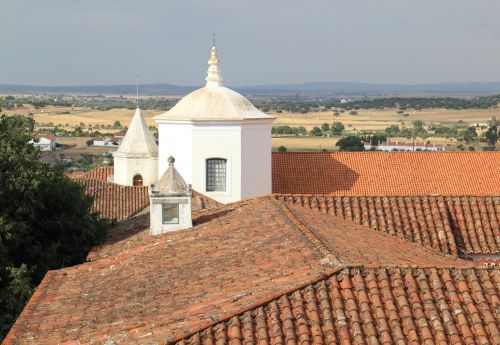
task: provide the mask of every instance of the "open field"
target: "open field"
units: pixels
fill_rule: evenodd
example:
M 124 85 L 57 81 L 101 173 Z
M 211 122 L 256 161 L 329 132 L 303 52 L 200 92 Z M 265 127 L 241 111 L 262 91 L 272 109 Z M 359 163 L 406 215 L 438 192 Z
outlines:
M 327 138 L 329 137 L 272 137 L 272 147 L 274 151 L 280 146 L 286 147 L 288 151 L 320 151 L 325 150 L 331 151 L 336 149 L 335 143 L 340 139 L 336 137 Z
M 429 109 L 418 111 L 410 111 L 408 116 L 404 117 L 396 112 L 396 109 L 377 110 L 373 109 L 365 110 L 358 110 L 358 115 L 349 115 L 347 111 L 337 116 L 333 116 L 333 111 L 317 112 L 302 114 L 285 112 L 281 113 L 269 113 L 277 118 L 275 125 L 303 126 L 309 130 L 324 123 L 341 122 L 345 125 L 346 130 L 382 130 L 391 125 L 402 125 L 411 126 L 413 120 L 421 120 L 426 122 L 443 123 L 456 123 L 461 120 L 469 124 L 486 123 L 493 115 L 500 119 L 500 109 L 473 109 L 463 110 Z M 35 109 L 29 105 L 21 108 L 3 111 L 8 115 L 16 113 L 26 115 L 31 113 L 38 124 L 49 123 L 63 127 L 73 127 L 82 123 L 86 125 L 111 125 L 118 120 L 123 125 L 128 125 L 135 111 L 128 109 L 114 109 L 106 111 L 101 111 L 78 108 L 48 106 L 43 109 Z M 155 125 L 154 117 L 162 111 L 144 110 L 143 115 L 150 126 Z
M 303 114 L 285 112 L 281 113 L 269 113 L 276 117 L 275 125 L 303 126 L 309 130 L 324 123 L 343 122 L 347 132 L 354 131 L 381 131 L 392 125 L 411 127 L 413 121 L 420 120 L 430 123 L 454 124 L 462 121 L 468 124 L 484 124 L 494 116 L 500 119 L 500 109 L 473 109 L 463 110 L 427 109 L 420 111 L 410 111 L 407 117 L 397 114 L 397 109 L 369 110 L 360 109 L 357 115 L 349 115 L 347 111 L 337 116 L 333 116 L 333 111 L 315 112 Z M 21 108 L 3 111 L 7 114 L 20 114 L 27 115 L 32 114 L 38 126 L 42 127 L 50 123 L 61 128 L 72 129 L 83 123 L 85 126 L 106 125 L 112 126 L 116 120 L 124 126 L 128 126 L 135 110 L 125 109 L 115 109 L 103 111 L 75 108 L 48 106 L 43 109 L 35 109 L 29 105 Z M 312 137 L 277 137 L 272 139 L 273 149 L 284 146 L 289 150 L 334 150 L 338 138 Z M 85 142 L 89 138 L 74 138 L 70 137 L 57 139 L 62 143 L 78 145 L 70 151 L 74 154 L 85 152 L 98 154 L 110 150 L 106 148 L 87 148 Z M 152 126 L 156 125 L 153 117 L 161 113 L 161 111 L 145 110 L 142 112 L 148 125 Z M 456 146 L 457 141 L 453 139 L 432 137 L 428 139 L 433 143 L 442 143 Z M 395 140 L 408 141 L 408 139 L 400 138 L 392 138 Z
M 404 117 L 397 113 L 397 109 L 373 110 L 375 109 L 365 110 L 358 110 L 358 115 L 349 115 L 347 111 L 337 116 L 333 116 L 333 111 L 302 114 L 286 113 L 274 113 L 270 114 L 277 117 L 275 125 L 305 126 L 308 130 L 323 123 L 342 122 L 345 126 L 347 130 L 383 130 L 387 127 L 393 125 L 402 125 L 411 126 L 413 121 L 420 120 L 427 122 L 442 123 L 456 123 L 461 120 L 467 123 L 475 124 L 478 123 L 486 123 L 493 116 L 500 117 L 500 109 L 480 109 L 458 110 L 436 109 L 428 109 L 420 111 L 410 111 L 408 116 Z
M 107 111 L 89 110 L 81 108 L 73 108 L 48 106 L 43 109 L 35 109 L 29 106 L 23 106 L 25 107 L 9 110 L 2 111 L 8 115 L 18 114 L 27 115 L 32 114 L 36 122 L 40 126 L 43 124 L 52 123 L 62 128 L 74 128 L 82 123 L 87 126 L 92 125 L 113 125 L 115 121 L 119 121 L 123 126 L 128 126 L 134 114 L 135 110 L 125 109 L 112 109 Z M 143 110 L 142 113 L 147 123 L 151 126 L 156 125 L 153 117 L 161 113 L 160 111 Z

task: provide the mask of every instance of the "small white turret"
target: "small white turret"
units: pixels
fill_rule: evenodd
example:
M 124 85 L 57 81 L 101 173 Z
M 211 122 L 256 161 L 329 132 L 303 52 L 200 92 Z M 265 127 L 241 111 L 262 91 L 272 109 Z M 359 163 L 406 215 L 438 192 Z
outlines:
M 119 148 L 114 154 L 114 173 L 113 182 L 123 185 L 133 185 L 137 186 L 148 185 L 156 183 L 158 174 L 157 170 L 158 156 L 158 147 L 141 113 L 141 110 L 137 107 L 127 132 Z
M 151 186 L 150 195 L 150 231 L 153 236 L 165 232 L 192 227 L 191 206 L 191 200 L 192 192 L 191 185 L 187 185 L 182 177 L 174 166 L 175 158 L 171 156 L 168 159 L 168 167 L 156 186 Z

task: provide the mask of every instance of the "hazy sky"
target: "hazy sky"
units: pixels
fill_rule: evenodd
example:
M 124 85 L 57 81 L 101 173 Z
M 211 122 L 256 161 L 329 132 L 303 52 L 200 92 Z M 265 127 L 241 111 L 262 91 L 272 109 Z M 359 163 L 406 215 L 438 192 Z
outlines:
M 203 0 L 0 0 L 0 83 L 52 85 L 113 84 L 133 84 L 137 73 L 143 83 L 162 82 L 184 85 L 201 85 L 204 81 L 212 34 L 215 30 L 223 76 L 227 85 L 244 85 L 290 83 L 313 81 L 350 81 L 380 83 L 429 83 L 475 81 L 500 81 L 500 0 L 492 0 Z

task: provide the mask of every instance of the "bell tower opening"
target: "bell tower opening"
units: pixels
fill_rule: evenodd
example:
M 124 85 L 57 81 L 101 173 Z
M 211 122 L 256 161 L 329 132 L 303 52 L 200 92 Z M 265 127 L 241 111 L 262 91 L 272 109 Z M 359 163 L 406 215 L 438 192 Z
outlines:
M 133 186 L 139 186 L 137 187 L 143 186 L 143 179 L 141 175 L 140 174 L 136 174 L 133 178 Z

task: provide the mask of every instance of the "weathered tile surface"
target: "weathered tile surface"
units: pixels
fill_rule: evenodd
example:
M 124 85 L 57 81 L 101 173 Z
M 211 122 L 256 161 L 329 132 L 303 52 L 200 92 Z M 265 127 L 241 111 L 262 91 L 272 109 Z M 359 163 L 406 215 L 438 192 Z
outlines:
M 96 250 L 92 262 L 48 273 L 11 331 L 6 343 L 39 344 L 53 344 L 77 341 L 81 344 L 100 343 L 109 338 L 118 343 L 152 344 L 175 340 L 261 305 L 290 292 L 317 281 L 339 270 L 343 265 L 362 264 L 368 266 L 398 265 L 404 267 L 462 266 L 466 264 L 463 260 L 437 253 L 418 245 L 342 219 L 297 206 L 284 204 L 270 197 L 263 197 L 200 212 L 193 228 L 152 237 L 144 234 L 147 228 L 118 237 Z M 132 218 L 141 229 L 140 216 Z
M 312 209 L 325 213 L 335 215 L 392 235 L 397 236 L 447 254 L 500 254 L 500 196 L 459 196 L 455 197 L 445 196 L 350 196 L 310 195 L 284 195 L 276 194 L 274 197 L 288 204 L 298 205 L 308 209 Z
M 302 288 L 279 297 L 200 331 L 178 342 L 180 344 L 412 344 L 500 344 L 498 309 L 500 301 L 498 293 L 500 278 L 499 270 L 474 268 L 374 268 L 350 267 Z

